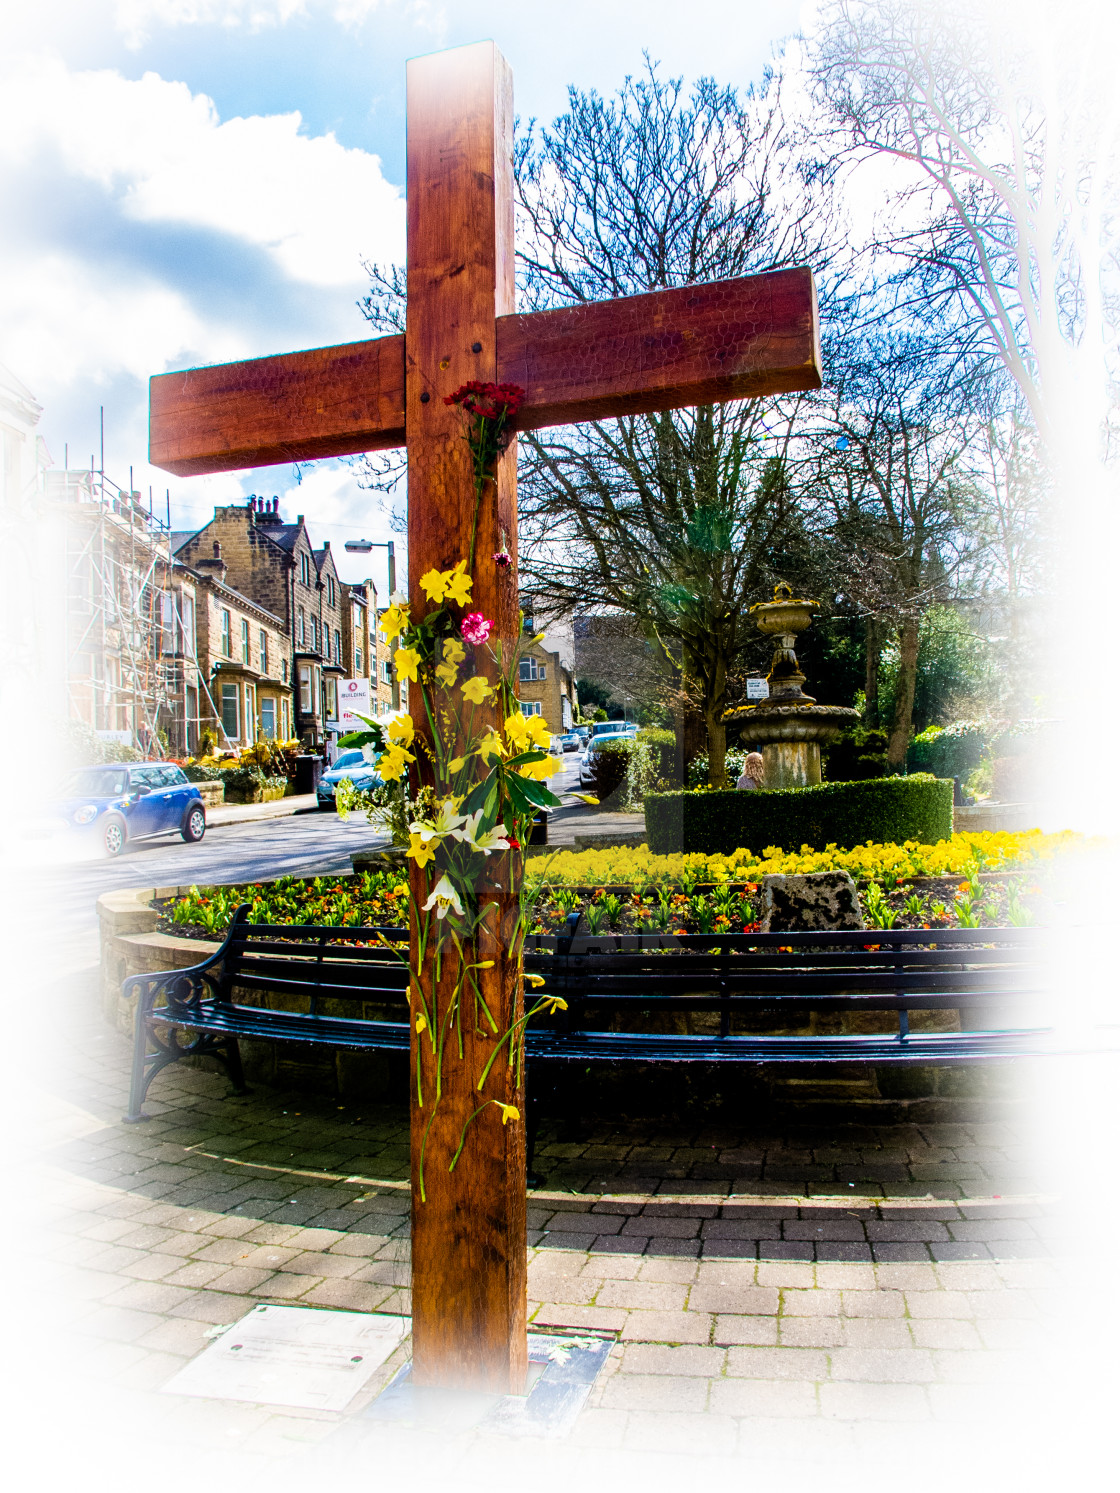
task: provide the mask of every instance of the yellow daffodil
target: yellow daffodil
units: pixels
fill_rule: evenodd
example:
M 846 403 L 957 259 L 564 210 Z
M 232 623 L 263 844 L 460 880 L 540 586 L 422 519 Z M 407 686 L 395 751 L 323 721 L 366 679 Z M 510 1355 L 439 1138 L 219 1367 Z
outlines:
M 462 663 L 465 657 L 465 647 L 457 638 L 446 638 L 442 646 L 442 654 L 444 662 L 457 665 Z
M 396 743 L 392 743 L 383 750 L 377 764 L 377 771 L 383 781 L 395 781 L 400 779 L 407 763 L 416 761 L 415 756 Z
M 455 773 L 461 771 L 464 766 L 466 761 L 466 757 L 459 757 L 451 761 L 448 765 L 448 771 Z
M 526 717 L 529 730 L 529 737 L 533 744 L 547 751 L 551 747 L 552 734 L 542 715 Z
M 498 1105 L 501 1110 L 502 1125 L 506 1125 L 511 1120 L 517 1121 L 520 1120 L 520 1113 L 517 1107 L 497 1101 L 490 1101 Z
M 417 1018 L 415 1025 L 416 1034 L 421 1034 L 427 1029 L 428 1025 L 426 1015 L 420 1014 Z
M 532 988 L 538 988 L 543 987 L 546 982 L 542 976 L 532 973 L 526 973 L 524 976 L 524 981 L 526 985 Z
M 391 642 L 407 629 L 410 624 L 410 609 L 407 603 L 398 604 L 394 603 L 382 614 L 379 626 L 387 641 Z
M 458 677 L 458 669 L 456 665 L 446 662 L 441 662 L 434 671 L 437 679 L 448 689 L 453 687 Z
M 500 737 L 494 730 L 490 730 L 481 740 L 477 749 L 479 756 L 485 760 L 492 758 L 502 758 L 505 754 L 505 748 Z
M 446 595 L 448 573 L 441 572 L 433 568 L 420 577 L 420 585 L 430 602 L 438 602 Z
M 547 755 L 541 759 L 523 764 L 517 769 L 520 775 L 536 781 L 545 781 L 561 769 L 562 765 L 557 758 Z
M 580 793 L 573 793 L 573 797 L 590 806 L 598 806 L 600 802 L 599 798 L 595 795 Z
M 402 713 L 393 717 L 388 723 L 386 730 L 391 742 L 398 742 L 406 749 L 412 745 L 414 738 L 414 725 L 410 715 Z
M 465 606 L 471 599 L 472 581 L 470 576 L 466 574 L 466 561 L 460 561 L 453 571 L 444 573 L 445 593 L 448 598 L 460 606 Z
M 559 997 L 555 996 L 547 996 L 542 998 L 542 1006 L 547 1010 L 548 1014 L 553 1014 L 557 1011 L 568 1009 L 566 1001 Z
M 420 657 L 418 650 L 405 647 L 397 650 L 394 656 L 394 667 L 399 678 L 416 683 Z
M 408 857 L 413 859 L 418 867 L 422 868 L 435 857 L 435 840 L 425 840 L 420 834 L 410 834 L 410 844 L 406 853 Z
M 465 681 L 461 687 L 463 695 L 474 705 L 479 705 L 494 693 L 493 686 L 481 676 L 475 675 Z
M 519 711 L 512 714 L 505 720 L 504 729 L 507 740 L 514 751 L 526 750 L 531 742 L 531 734 L 527 717 Z

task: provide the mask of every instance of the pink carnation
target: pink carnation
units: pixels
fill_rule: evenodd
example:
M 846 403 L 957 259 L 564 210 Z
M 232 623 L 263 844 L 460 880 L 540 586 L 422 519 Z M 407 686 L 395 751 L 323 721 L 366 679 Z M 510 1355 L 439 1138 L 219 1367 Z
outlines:
M 494 553 L 492 558 L 496 566 L 503 569 L 509 567 L 512 563 L 512 557 L 508 551 L 503 550 Z
M 472 612 L 464 615 L 461 624 L 461 635 L 466 642 L 473 645 L 480 645 L 486 642 L 494 625 L 492 621 L 485 618 L 481 612 Z

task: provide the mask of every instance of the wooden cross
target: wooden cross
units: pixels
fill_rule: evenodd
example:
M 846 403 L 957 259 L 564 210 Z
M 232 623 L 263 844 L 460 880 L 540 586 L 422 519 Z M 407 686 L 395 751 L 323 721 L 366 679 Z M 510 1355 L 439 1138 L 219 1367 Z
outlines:
M 470 380 L 519 384 L 527 393 L 516 426 L 524 430 L 821 386 L 815 291 L 811 271 L 797 268 L 526 315 L 515 314 L 512 78 L 507 64 L 490 41 L 411 60 L 407 76 L 407 310 L 405 335 L 157 376 L 151 380 L 150 453 L 153 464 L 182 476 L 407 446 L 409 591 L 415 617 L 427 610 L 418 584 L 421 573 L 451 567 L 467 553 L 474 501 L 469 452 L 458 411 L 443 398 Z M 413 1089 L 413 1374 L 416 1382 L 523 1392 L 526 1372 L 526 1188 L 523 1126 L 478 1122 L 454 1173 L 446 1170 L 447 1151 L 477 1101 L 463 1064 L 452 1061 L 445 1077 L 445 1122 L 429 1139 L 425 1168 L 427 1202 L 417 1198 L 416 1159 L 423 1122 Z M 506 640 L 518 636 L 516 573 L 490 564 L 491 553 L 507 547 L 516 558 L 516 442 L 510 442 L 480 515 L 473 599 Z M 502 1029 L 523 1009 L 517 972 L 500 966 L 486 973 L 486 1000 L 500 1003 Z M 523 1098 L 503 1064 L 495 1064 L 485 1093 L 524 1108 Z M 412 1064 L 423 1060 L 414 1034 Z

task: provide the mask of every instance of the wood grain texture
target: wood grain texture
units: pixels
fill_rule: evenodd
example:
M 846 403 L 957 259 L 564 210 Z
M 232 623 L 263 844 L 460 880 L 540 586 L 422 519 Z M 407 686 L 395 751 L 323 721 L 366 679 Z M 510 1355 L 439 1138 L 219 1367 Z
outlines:
M 523 315 L 498 314 L 493 378 L 523 386 L 528 397 L 517 421 L 520 430 L 819 387 L 821 383 L 815 289 L 811 270 L 793 267 L 756 276 Z M 153 464 L 182 476 L 404 445 L 405 339 L 394 337 L 160 376 L 152 379 L 150 449 Z M 480 355 L 464 356 L 451 326 L 442 329 L 451 367 L 465 375 L 451 384 L 435 362 L 431 399 L 480 374 Z M 464 259 L 458 237 L 446 244 L 445 275 Z M 510 266 L 502 264 L 502 281 L 512 281 Z M 512 308 L 512 289 L 502 304 Z
M 404 337 L 397 336 L 155 376 L 150 381 L 150 460 L 162 469 L 185 476 L 398 447 L 405 443 L 404 394 Z
M 429 568 L 448 569 L 468 554 L 475 502 L 471 463 L 461 412 L 443 399 L 469 380 L 492 381 L 496 372 L 496 317 L 513 305 L 512 84 L 507 65 L 490 42 L 411 61 L 408 68 L 408 304 L 406 334 L 406 419 L 409 471 L 409 592 L 415 618 L 429 610 L 418 580 Z M 489 1104 L 474 1122 L 455 1171 L 447 1172 L 465 1121 L 488 1098 L 526 1110 L 518 1074 L 499 1058 L 481 1095 L 472 1086 L 496 1040 L 468 997 L 463 1013 L 465 1062 L 452 1050 L 444 1059 L 440 1103 L 433 1113 L 437 1074 L 429 1040 L 414 1034 L 412 1054 L 412 1243 L 413 1377 L 418 1384 L 458 1385 L 522 1393 L 527 1369 L 524 1122 L 502 1125 L 499 1108 Z M 494 567 L 491 553 L 516 542 L 516 452 L 511 446 L 499 460 L 497 482 L 488 483 L 479 518 L 472 603 L 495 621 L 497 634 L 509 644 L 518 636 L 516 570 Z M 478 958 L 496 961 L 479 975 L 482 994 L 501 1032 L 509 1028 L 522 1011 L 518 971 L 493 935 L 479 939 Z M 515 901 L 502 887 L 480 886 L 480 896 L 508 921 Z M 412 871 L 413 893 L 427 895 L 424 873 Z M 419 1161 L 423 1146 L 426 1201 L 419 1202 Z M 442 1010 L 450 997 L 446 976 L 435 996 Z M 434 976 L 430 958 L 422 977 L 430 990 Z M 420 952 L 413 927 L 413 967 Z M 424 1104 L 417 1097 L 417 1068 Z

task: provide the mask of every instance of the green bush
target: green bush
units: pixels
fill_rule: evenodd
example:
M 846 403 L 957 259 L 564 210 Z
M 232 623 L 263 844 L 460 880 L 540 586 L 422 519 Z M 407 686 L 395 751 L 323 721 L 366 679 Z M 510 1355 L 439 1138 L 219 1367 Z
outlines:
M 676 733 L 671 730 L 647 726 L 638 732 L 628 759 L 626 779 L 626 801 L 633 808 L 639 807 L 649 792 L 670 790 L 680 783 Z
M 886 776 L 888 771 L 886 756 L 888 741 L 887 732 L 880 729 L 857 726 L 842 733 L 839 739 L 822 750 L 822 772 L 826 780 L 849 782 Z
M 910 745 L 907 756 L 907 765 L 910 771 L 927 772 L 943 778 L 965 778 L 979 765 L 989 743 L 989 733 L 981 723 L 961 721 L 945 727 L 931 726 L 914 738 Z
M 194 763 L 187 763 L 182 765 L 182 770 L 190 782 L 202 782 L 223 781 L 223 771 L 215 767 Z
M 594 773 L 591 791 L 602 803 L 623 784 L 627 777 L 630 760 L 635 748 L 635 741 L 630 737 L 599 742 L 593 755 Z
M 719 855 L 743 848 L 759 853 L 773 845 L 792 852 L 805 845 L 821 851 L 830 845 L 849 849 L 871 840 L 878 843 L 935 842 L 951 837 L 953 783 L 927 774 L 827 784 L 807 788 L 753 792 L 740 791 L 653 793 L 644 800 L 649 850 L 655 854 L 696 851 Z
M 687 788 L 692 789 L 706 788 L 709 780 L 709 755 L 705 753 L 697 756 L 689 763 L 687 777 Z M 728 747 L 725 756 L 725 767 L 728 778 L 734 783 L 742 773 L 747 749 Z

